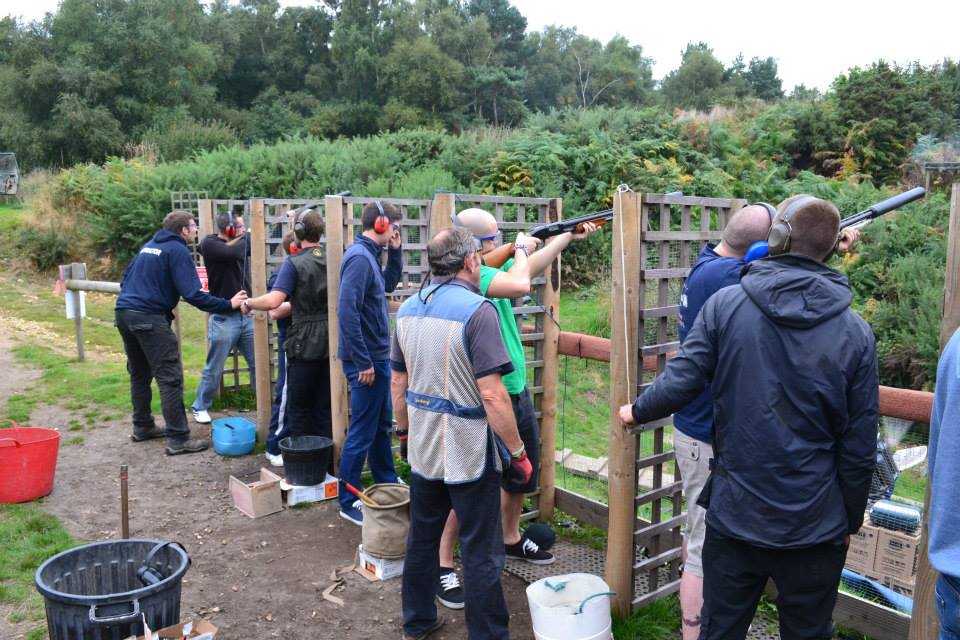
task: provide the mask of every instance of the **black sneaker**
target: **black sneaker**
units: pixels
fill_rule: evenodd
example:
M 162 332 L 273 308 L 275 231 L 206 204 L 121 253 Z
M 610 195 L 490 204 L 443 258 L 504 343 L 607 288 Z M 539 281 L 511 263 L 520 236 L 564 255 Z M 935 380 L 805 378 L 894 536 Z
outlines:
M 505 545 L 505 553 L 507 558 L 512 558 L 529 562 L 533 564 L 542 565 L 547 565 L 552 564 L 555 560 L 553 554 L 543 550 L 534 542 L 523 534 L 517 543 L 510 545 Z
M 198 439 L 189 439 L 182 442 L 172 443 L 168 442 L 166 449 L 166 454 L 171 456 L 184 454 L 201 452 L 209 448 L 210 440 L 203 438 Z
M 135 430 L 130 437 L 133 442 L 140 442 L 166 437 L 166 430 L 156 426 L 153 426 L 150 430 L 140 431 Z
M 438 589 L 436 597 L 439 602 L 447 608 L 456 610 L 463 609 L 465 605 L 464 593 L 455 570 L 441 567 Z

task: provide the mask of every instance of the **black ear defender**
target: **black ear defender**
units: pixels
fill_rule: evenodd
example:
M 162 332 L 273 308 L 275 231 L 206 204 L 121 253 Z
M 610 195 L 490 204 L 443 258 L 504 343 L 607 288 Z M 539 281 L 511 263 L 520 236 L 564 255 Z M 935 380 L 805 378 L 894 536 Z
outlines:
M 812 196 L 804 196 L 790 203 L 782 213 L 773 221 L 768 237 L 769 254 L 772 256 L 782 255 L 790 252 L 792 228 L 791 223 L 792 219 L 800 209 L 817 199 Z
M 305 232 L 304 217 L 311 210 L 311 206 L 305 206 L 296 215 L 293 227 L 294 234 L 298 241 L 303 241 L 305 237 Z

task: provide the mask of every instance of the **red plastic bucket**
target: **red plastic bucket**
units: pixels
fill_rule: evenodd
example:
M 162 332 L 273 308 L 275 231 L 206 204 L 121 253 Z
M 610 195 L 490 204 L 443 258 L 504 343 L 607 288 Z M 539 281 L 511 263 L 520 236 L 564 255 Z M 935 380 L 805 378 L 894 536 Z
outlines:
M 59 432 L 53 429 L 36 427 L 15 427 L 0 429 L 0 503 L 14 503 L 27 502 L 47 495 L 52 491 L 57 459 L 60 436 Z

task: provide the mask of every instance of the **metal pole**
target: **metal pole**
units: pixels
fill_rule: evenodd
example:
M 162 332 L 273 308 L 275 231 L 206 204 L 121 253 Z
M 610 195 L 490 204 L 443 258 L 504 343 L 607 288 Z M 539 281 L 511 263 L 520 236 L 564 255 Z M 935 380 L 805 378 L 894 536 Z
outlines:
M 128 465 L 124 464 L 120 466 L 121 507 L 121 538 L 125 539 L 129 538 L 129 517 L 128 494 Z
M 81 291 L 74 291 L 72 296 L 74 320 L 78 355 L 78 361 L 85 361 L 85 353 L 83 333 L 83 320 L 81 310 Z M 85 264 L 77 263 L 70 264 L 70 275 L 72 279 L 85 279 L 86 275 Z

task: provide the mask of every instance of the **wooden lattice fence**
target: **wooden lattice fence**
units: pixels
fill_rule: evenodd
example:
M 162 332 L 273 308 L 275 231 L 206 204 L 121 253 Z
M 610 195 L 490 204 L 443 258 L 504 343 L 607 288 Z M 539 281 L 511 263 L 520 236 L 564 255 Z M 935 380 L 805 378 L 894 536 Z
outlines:
M 619 424 L 618 409 L 641 393 L 665 367 L 668 354 L 678 349 L 678 306 L 682 285 L 704 242 L 717 241 L 730 213 L 746 204 L 741 200 L 636 193 L 623 189 L 614 196 L 613 297 L 611 368 L 611 413 L 609 467 L 609 539 L 606 568 L 607 579 L 616 595 L 616 607 L 622 614 L 678 591 L 681 559 L 681 528 L 684 518 L 681 482 L 667 428 L 673 423 L 670 417 L 626 430 Z M 645 576 L 646 592 L 635 594 L 635 578 Z M 656 361 L 656 366 L 643 367 L 645 357 Z

